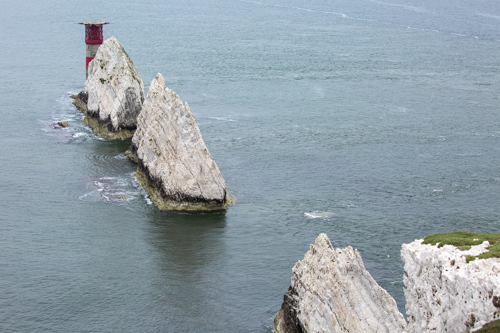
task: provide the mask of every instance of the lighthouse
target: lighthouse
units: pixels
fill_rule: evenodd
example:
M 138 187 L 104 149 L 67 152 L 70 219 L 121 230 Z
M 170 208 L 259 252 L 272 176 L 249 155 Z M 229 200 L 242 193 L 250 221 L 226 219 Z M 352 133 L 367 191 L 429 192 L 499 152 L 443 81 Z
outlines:
M 110 23 L 108 22 L 82 22 L 78 24 L 81 24 L 85 26 L 85 32 L 86 54 L 86 72 L 88 77 L 88 65 L 95 56 L 97 52 L 98 48 L 103 42 L 103 25 Z

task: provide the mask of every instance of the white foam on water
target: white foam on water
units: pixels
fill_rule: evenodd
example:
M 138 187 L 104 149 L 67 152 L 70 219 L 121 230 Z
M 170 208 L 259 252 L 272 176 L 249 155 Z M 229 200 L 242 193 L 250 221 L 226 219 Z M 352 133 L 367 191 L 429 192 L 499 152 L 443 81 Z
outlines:
M 331 14 L 341 16 L 343 18 L 352 18 L 343 13 L 337 12 L 323 12 L 326 14 Z
M 79 197 L 80 200 L 99 201 L 114 203 L 126 202 L 135 200 L 141 193 L 139 189 L 135 185 L 129 174 L 125 176 L 116 176 L 118 177 L 107 176 L 95 178 L 89 178 L 89 182 L 87 184 L 87 188 L 93 189 Z
M 102 196 L 106 201 L 111 202 L 121 202 L 134 200 L 136 197 L 128 193 L 120 192 L 107 192 L 102 194 Z
M 438 30 L 426 28 L 415 28 L 391 22 L 377 21 L 379 20 L 358 17 L 354 17 L 346 15 L 345 13 L 329 11 L 323 11 L 300 7 L 292 7 L 280 5 L 276 5 L 266 4 L 261 2 L 244 0 L 239 0 L 239 1 L 248 3 L 252 3 L 264 6 L 276 7 L 292 9 L 323 14 L 331 14 L 340 16 L 343 18 L 361 21 L 370 22 L 378 22 L 378 23 L 404 27 L 411 29 L 423 31 L 427 31 L 439 33 L 444 33 Z M 374 3 L 387 6 L 394 6 L 399 7 L 405 10 L 416 12 L 424 14 L 435 15 L 433 11 L 426 9 L 426 8 L 408 5 L 391 3 L 380 1 L 372 0 L 368 0 Z M 495 19 L 498 20 L 500 16 L 494 15 L 482 14 L 478 13 L 477 15 Z M 463 36 L 468 37 L 468 36 L 456 33 L 448 33 L 452 35 Z M 472 37 L 476 39 L 480 39 L 477 35 Z
M 319 11 L 311 9 L 299 7 L 291 7 L 280 5 L 274 5 L 266 4 L 261 2 L 244 0 L 239 0 L 239 1 L 248 3 L 252 3 L 264 6 L 268 6 L 282 8 L 287 8 L 305 11 L 309 12 L 313 12 L 325 14 L 331 14 L 340 16 L 343 18 L 348 18 L 352 19 L 354 18 L 350 17 L 343 13 L 326 11 Z M 358 19 L 361 20 L 371 21 L 372 20 L 364 19 Z
M 208 119 L 212 119 L 220 121 L 231 122 L 237 122 L 237 120 L 235 120 L 223 117 L 208 117 Z
M 59 141 L 69 143 L 80 143 L 90 137 L 90 133 L 94 133 L 92 131 L 88 132 L 89 130 L 82 122 L 83 114 L 76 109 L 72 102 L 70 95 L 73 92 L 69 92 L 54 101 L 54 106 L 50 113 L 47 114 L 48 119 L 40 119 L 41 129 L 47 135 L 55 138 Z M 58 124 L 60 122 L 66 122 L 70 125 L 67 127 L 63 127 Z
M 133 181 L 133 186 L 137 188 L 139 192 L 143 196 L 145 200 L 148 205 L 152 205 L 153 203 L 149 197 L 149 195 L 146 190 L 143 189 L 139 184 L 135 175 L 135 173 L 131 173 L 133 174 L 130 174 Z
M 328 219 L 336 216 L 336 214 L 331 212 L 324 212 L 319 211 L 315 211 L 311 212 L 305 212 L 303 216 L 309 219 Z
M 262 5 L 267 5 L 265 4 L 260 2 L 254 1 L 240 0 L 242 2 L 252 3 Z
M 79 200 L 86 201 L 97 202 L 101 200 L 101 196 L 100 191 L 92 191 L 88 192 L 83 194 L 84 195 L 79 196 Z
M 431 29 L 420 29 L 423 31 L 428 31 L 440 33 L 440 31 L 439 30 Z
M 295 7 L 291 7 L 291 8 L 305 11 L 311 12 L 315 12 L 317 11 L 305 8 Z
M 500 15 L 496 15 L 483 13 L 477 13 L 476 15 L 482 16 L 484 17 L 491 18 L 496 20 L 500 20 Z
M 403 280 L 399 280 L 397 281 L 389 282 L 393 285 L 404 285 L 404 281 Z
M 423 13 L 430 13 L 430 11 L 424 8 L 420 7 L 413 6 L 400 4 L 390 3 L 380 1 L 370 0 L 370 1 L 374 3 L 383 5 L 399 7 L 404 9 L 406 10 L 418 12 Z
M 120 154 L 116 156 L 114 156 L 115 159 L 122 160 L 126 160 L 128 159 L 124 154 Z

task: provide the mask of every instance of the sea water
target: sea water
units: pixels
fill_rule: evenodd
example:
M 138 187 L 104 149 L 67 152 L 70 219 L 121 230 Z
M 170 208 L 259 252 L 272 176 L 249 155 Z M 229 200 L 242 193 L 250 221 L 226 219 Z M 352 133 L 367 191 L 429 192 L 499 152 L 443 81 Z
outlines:
M 30 1 L 2 3 L 0 53 L 1 172 L 0 177 L 0 331 L 11 332 L 271 332 L 273 318 L 290 283 L 293 265 L 302 258 L 319 233 L 327 233 L 335 247 L 353 246 L 359 250 L 372 277 L 396 299 L 399 309 L 404 312 L 403 263 L 399 256 L 401 245 L 433 233 L 455 231 L 498 232 L 500 221 L 500 62 L 500 6 L 497 1 L 360 0 L 158 1 Z M 105 20 L 113 23 L 104 27 L 105 39 L 115 35 L 135 63 L 147 89 L 158 71 L 165 77 L 168 86 L 190 105 L 207 146 L 220 169 L 235 204 L 225 212 L 196 214 L 158 211 L 132 177 L 136 167 L 122 155 L 131 142 L 109 142 L 94 135 L 83 123 L 69 96 L 82 90 L 85 78 L 84 28 L 74 23 Z M 71 126 L 59 129 L 57 121 L 67 121 Z

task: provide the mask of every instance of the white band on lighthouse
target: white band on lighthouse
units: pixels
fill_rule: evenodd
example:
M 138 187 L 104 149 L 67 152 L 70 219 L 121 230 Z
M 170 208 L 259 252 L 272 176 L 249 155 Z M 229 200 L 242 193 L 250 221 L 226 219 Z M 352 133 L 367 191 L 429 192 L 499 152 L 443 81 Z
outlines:
M 101 44 L 86 44 L 86 57 L 91 57 L 91 58 L 95 57 L 95 56 L 100 45 Z

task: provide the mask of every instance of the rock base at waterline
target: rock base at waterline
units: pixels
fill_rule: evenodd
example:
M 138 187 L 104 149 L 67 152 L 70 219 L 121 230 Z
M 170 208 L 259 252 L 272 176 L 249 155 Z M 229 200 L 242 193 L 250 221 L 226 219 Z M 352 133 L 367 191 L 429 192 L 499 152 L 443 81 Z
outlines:
M 74 104 L 78 110 L 82 112 L 84 115 L 83 123 L 88 126 L 92 128 L 93 132 L 102 137 L 109 140 L 123 140 L 130 139 L 133 135 L 136 129 L 125 129 L 121 128 L 116 131 L 114 131 L 109 121 L 100 121 L 99 118 L 89 116 L 87 109 L 87 96 L 83 91 L 77 94 L 70 96 L 73 100 L 72 104 Z
M 150 179 L 145 172 L 138 169 L 134 175 L 137 181 L 141 186 L 149 195 L 150 200 L 161 210 L 193 211 L 212 211 L 225 210 L 227 206 L 233 203 L 232 199 L 226 195 L 224 202 L 203 202 L 183 201 L 179 201 L 166 198 L 162 195 L 160 190 L 155 187 Z M 127 155 L 127 157 L 131 157 Z

